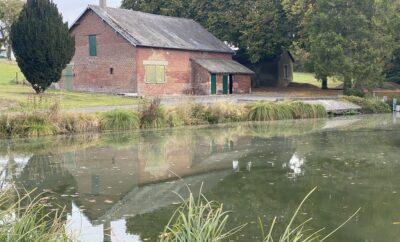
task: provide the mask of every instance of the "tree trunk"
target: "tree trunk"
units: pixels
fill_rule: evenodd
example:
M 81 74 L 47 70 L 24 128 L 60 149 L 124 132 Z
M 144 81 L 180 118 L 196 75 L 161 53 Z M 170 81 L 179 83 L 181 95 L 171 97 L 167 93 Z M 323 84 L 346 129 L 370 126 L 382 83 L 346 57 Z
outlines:
M 12 56 L 12 48 L 10 43 L 8 43 L 7 46 L 7 59 L 11 61 L 12 60 L 11 56 L 12 58 L 11 54 Z
M 327 77 L 323 77 L 322 80 L 322 88 L 323 90 L 327 90 L 328 88 L 328 78 Z
M 347 77 L 344 78 L 344 82 L 343 89 L 344 95 L 347 95 L 352 87 L 352 83 L 351 78 Z

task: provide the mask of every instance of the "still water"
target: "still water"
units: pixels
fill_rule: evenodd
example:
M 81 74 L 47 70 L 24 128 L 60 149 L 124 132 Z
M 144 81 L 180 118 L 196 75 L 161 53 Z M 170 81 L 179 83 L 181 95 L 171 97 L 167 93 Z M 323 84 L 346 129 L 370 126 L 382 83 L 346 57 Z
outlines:
M 202 188 L 206 197 L 223 203 L 226 210 L 231 211 L 229 227 L 249 223 L 232 241 L 260 241 L 259 217 L 268 224 L 276 215 L 279 227 L 286 223 L 303 197 L 315 187 L 319 187 L 305 205 L 299 216 L 299 221 L 314 218 L 310 224 L 314 229 L 325 227 L 327 233 L 339 225 L 358 209 L 362 208 L 359 214 L 329 241 L 370 242 L 391 242 L 400 240 L 400 117 L 385 115 L 333 119 L 241 124 L 115 134 L 97 134 L 67 137 L 55 137 L 39 139 L 0 140 L 1 181 L 5 184 L 13 182 L 19 187 L 29 190 L 36 188 L 50 197 L 51 204 L 66 206 L 64 219 L 69 231 L 81 241 L 155 241 L 180 201 L 177 195 L 188 196 L 187 183 L 194 192 Z

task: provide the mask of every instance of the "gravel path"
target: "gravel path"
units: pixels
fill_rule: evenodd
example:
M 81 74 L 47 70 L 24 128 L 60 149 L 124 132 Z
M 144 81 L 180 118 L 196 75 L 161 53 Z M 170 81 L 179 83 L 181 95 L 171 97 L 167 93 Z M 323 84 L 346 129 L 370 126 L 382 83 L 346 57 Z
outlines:
M 280 101 L 285 100 L 285 96 L 277 96 L 273 97 L 269 96 L 247 95 L 233 95 L 229 96 L 204 96 L 172 97 L 161 97 L 161 103 L 168 106 L 173 106 L 185 103 L 192 102 L 200 103 L 204 104 L 222 101 L 224 102 L 241 103 L 260 101 Z M 310 97 L 289 98 L 292 100 L 296 100 L 303 101 L 307 103 L 317 103 L 322 105 L 326 108 L 328 112 L 341 113 L 352 110 L 358 110 L 362 108 L 346 101 L 342 101 L 339 97 L 335 96 L 331 97 L 327 97 L 322 97 L 314 98 Z M 137 105 L 115 106 L 99 106 L 95 107 L 79 108 L 65 109 L 62 111 L 73 112 L 82 112 L 89 113 L 109 111 L 115 109 L 119 108 L 128 109 L 133 109 L 137 110 L 140 106 L 136 104 Z

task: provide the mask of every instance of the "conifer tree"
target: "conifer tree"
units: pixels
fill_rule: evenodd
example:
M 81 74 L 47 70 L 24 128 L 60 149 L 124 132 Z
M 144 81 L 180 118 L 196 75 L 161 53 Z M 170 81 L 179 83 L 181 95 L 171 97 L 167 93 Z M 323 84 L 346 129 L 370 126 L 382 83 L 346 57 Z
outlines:
M 68 24 L 63 22 L 62 16 L 58 11 L 56 4 L 49 0 L 28 0 L 23 9 L 18 19 L 12 26 L 10 35 L 13 49 L 19 66 L 21 70 L 36 92 L 37 93 L 42 93 L 54 82 L 58 82 L 61 78 L 62 71 L 73 57 L 75 50 L 75 42 L 73 37 L 69 33 Z

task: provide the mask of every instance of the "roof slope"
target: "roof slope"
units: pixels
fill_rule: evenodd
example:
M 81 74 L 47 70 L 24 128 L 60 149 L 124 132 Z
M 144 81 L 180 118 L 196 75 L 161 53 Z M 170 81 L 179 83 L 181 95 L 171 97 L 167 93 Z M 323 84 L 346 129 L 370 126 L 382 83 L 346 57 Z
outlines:
M 207 70 L 211 73 L 216 74 L 253 74 L 255 73 L 248 68 L 237 62 L 233 60 L 215 59 L 209 59 L 195 58 L 197 59 L 192 59 L 193 61 L 201 66 Z
M 213 52 L 229 53 L 233 53 L 232 49 L 214 36 L 196 22 L 190 19 L 171 17 L 152 14 L 123 9 L 111 8 L 102 8 L 90 4 L 85 12 L 71 27 L 71 29 L 78 23 L 80 18 L 89 10 L 93 10 L 95 13 L 132 44 L 137 46 L 163 48 Z

